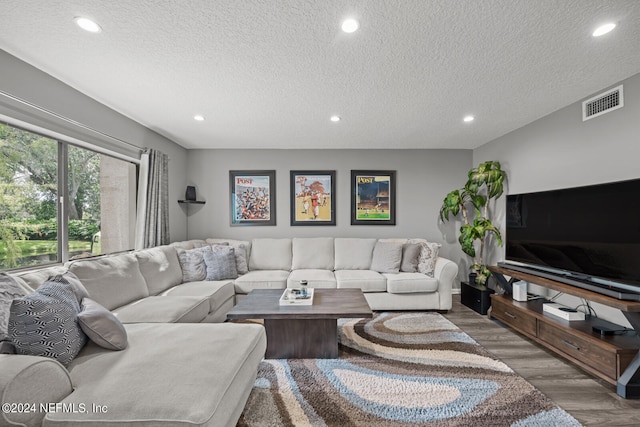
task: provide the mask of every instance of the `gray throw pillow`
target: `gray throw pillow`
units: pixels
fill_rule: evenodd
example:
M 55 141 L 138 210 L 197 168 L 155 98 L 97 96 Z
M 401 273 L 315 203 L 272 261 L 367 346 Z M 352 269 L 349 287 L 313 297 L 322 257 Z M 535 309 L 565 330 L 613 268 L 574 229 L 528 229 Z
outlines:
M 418 266 L 418 272 L 425 274 L 430 277 L 434 277 L 435 266 L 438 256 L 441 245 L 439 244 L 427 242 L 422 242 L 424 243 L 420 243 L 421 249 Z
M 237 274 L 241 275 L 242 274 L 247 274 L 249 270 L 248 269 L 247 248 L 243 243 L 234 248 L 234 253 L 236 261 Z
M 189 250 L 181 249 L 177 248 L 177 252 L 182 271 L 182 283 L 205 280 L 206 276 L 206 267 L 203 257 L 205 253 L 211 252 L 212 249 L 210 245 L 207 245 L 202 247 Z
M 377 272 L 384 273 L 390 273 L 394 274 L 399 273 L 402 256 L 403 244 L 398 242 L 391 242 L 377 241 L 374 247 L 372 261 L 370 269 Z
M 13 300 L 28 295 L 25 291 L 12 276 L 4 272 L 0 272 L 0 342 L 3 341 L 8 340 L 8 324 L 11 304 Z
M 79 352 L 86 343 L 87 337 L 81 329 L 78 322 L 79 304 L 73 290 L 70 286 L 56 282 L 46 282 L 32 294 L 13 300 L 10 310 L 8 329 L 10 339 L 15 347 L 17 354 L 41 356 L 54 358 L 64 365 L 68 365 Z
M 204 254 L 204 260 L 206 267 L 206 280 L 211 281 L 217 280 L 234 279 L 238 277 L 236 263 L 236 259 L 234 253 L 234 248 L 227 246 L 213 246 L 211 251 Z
M 418 272 L 418 263 L 421 250 L 421 246 L 418 244 L 412 243 L 408 243 L 403 246 L 402 260 L 401 264 L 400 271 L 405 272 Z
M 78 316 L 80 327 L 92 342 L 105 349 L 118 351 L 126 348 L 128 344 L 128 340 L 126 331 L 123 325 L 115 315 L 98 303 L 89 298 L 82 299 L 82 310 Z

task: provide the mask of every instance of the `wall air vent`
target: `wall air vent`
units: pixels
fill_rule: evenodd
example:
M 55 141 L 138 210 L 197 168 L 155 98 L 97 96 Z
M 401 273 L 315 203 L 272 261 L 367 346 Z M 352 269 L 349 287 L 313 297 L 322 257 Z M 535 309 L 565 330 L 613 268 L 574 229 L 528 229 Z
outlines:
M 582 105 L 583 117 L 583 121 L 585 121 L 617 109 L 623 107 L 623 86 L 621 85 L 617 87 L 584 101 Z

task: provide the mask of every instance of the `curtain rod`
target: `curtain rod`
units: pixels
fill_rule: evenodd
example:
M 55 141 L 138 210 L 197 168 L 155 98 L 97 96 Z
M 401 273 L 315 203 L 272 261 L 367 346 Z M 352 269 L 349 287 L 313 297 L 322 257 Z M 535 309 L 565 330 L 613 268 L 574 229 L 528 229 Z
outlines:
M 128 146 L 142 153 L 143 149 L 128 142 L 105 133 L 79 122 L 32 103 L 0 90 L 0 95 L 39 111 L 50 115 L 58 119 L 91 132 Z

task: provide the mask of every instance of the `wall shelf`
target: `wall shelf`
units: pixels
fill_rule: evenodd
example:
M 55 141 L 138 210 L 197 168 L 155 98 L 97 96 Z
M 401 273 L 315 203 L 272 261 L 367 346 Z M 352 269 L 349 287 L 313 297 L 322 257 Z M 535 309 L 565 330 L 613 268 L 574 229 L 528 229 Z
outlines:
M 183 200 L 178 200 L 178 203 L 183 204 L 204 204 L 206 203 L 205 201 L 201 201 Z

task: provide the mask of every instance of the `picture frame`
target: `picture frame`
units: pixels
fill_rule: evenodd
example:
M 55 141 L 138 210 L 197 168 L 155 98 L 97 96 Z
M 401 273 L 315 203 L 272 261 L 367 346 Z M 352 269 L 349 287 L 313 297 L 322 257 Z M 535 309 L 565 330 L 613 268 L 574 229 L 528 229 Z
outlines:
M 246 170 L 242 171 L 230 170 L 229 173 L 230 195 L 230 218 L 231 226 L 276 226 L 276 174 L 275 170 Z
M 351 225 L 396 225 L 396 171 L 358 170 L 351 170 Z
M 308 171 L 292 171 L 290 173 L 290 216 L 291 226 L 336 226 L 336 172 L 331 170 L 325 171 L 312 170 Z

